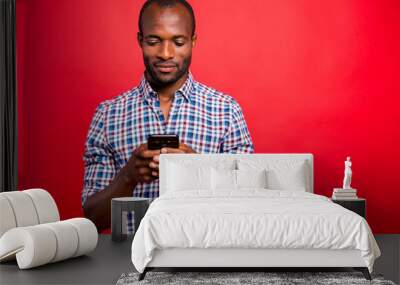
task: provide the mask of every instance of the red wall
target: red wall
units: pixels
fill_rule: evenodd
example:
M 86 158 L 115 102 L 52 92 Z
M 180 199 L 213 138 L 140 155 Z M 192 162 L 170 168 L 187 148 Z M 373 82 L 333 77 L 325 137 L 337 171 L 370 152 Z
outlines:
M 357 188 L 360 196 L 367 198 L 367 218 L 375 233 L 400 233 L 400 192 L 397 185 L 400 156 L 399 146 L 400 44 L 400 2 L 396 0 L 323 1 L 317 0 L 246 1 L 242 0 L 228 1 L 192 0 L 198 22 L 198 44 L 194 51 L 192 71 L 198 80 L 234 96 L 242 106 L 258 153 L 312 152 L 315 156 L 315 193 L 330 195 L 333 187 L 341 186 L 343 175 L 343 161 L 348 154 L 353 157 L 353 186 Z M 141 53 L 136 41 L 138 11 L 143 1 L 121 0 L 117 1 L 101 0 L 17 0 L 17 22 L 19 110 L 19 188 L 41 187 L 50 191 L 56 200 L 63 218 L 81 215 L 80 193 L 82 188 L 83 166 L 82 158 L 86 133 L 95 108 L 100 102 L 113 97 L 137 84 L 143 72 Z

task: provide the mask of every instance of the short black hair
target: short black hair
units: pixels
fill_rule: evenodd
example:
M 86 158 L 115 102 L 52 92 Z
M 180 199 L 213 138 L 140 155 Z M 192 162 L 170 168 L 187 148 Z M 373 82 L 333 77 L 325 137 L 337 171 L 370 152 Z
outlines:
M 139 18 L 138 27 L 139 25 L 139 32 L 142 36 L 143 19 L 143 15 L 145 10 L 149 7 L 154 4 L 156 4 L 162 8 L 168 8 L 173 7 L 179 4 L 183 5 L 187 10 L 189 13 L 191 17 L 192 23 L 192 36 L 195 34 L 196 24 L 194 12 L 192 6 L 185 0 L 147 0 L 143 5 L 140 11 Z

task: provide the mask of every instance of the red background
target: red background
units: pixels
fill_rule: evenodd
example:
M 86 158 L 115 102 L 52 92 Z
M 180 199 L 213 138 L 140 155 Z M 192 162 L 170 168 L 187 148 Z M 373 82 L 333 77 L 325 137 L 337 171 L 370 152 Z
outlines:
M 353 161 L 353 186 L 358 189 L 359 196 L 367 198 L 367 218 L 375 233 L 400 233 L 400 216 L 398 178 L 400 129 L 399 124 L 400 66 L 400 2 L 396 0 L 321 1 L 317 0 L 243 1 L 192 0 L 197 17 L 198 42 L 193 55 L 192 71 L 196 79 L 235 97 L 242 106 L 255 146 L 256 153 L 288 153 L 309 152 L 315 154 L 315 193 L 331 196 L 332 188 L 342 184 L 345 157 L 351 154 Z M 138 11 L 143 1 L 123 0 L 17 0 L 17 15 L 19 134 L 19 188 L 43 187 L 55 197 L 63 219 L 81 215 L 80 193 L 82 188 L 83 166 L 82 158 L 87 130 L 96 106 L 102 101 L 116 96 L 136 85 L 142 76 L 143 68 L 141 53 L 136 41 Z

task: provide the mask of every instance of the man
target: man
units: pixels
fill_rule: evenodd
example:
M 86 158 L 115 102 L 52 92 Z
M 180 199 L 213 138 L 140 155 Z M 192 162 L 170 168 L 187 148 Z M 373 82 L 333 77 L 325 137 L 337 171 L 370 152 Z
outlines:
M 85 215 L 95 223 L 99 231 L 110 226 L 111 199 L 115 197 L 132 196 L 154 198 L 158 196 L 158 162 L 160 153 L 253 153 L 253 144 L 240 107 L 234 99 L 194 80 L 189 70 L 193 48 L 196 42 L 195 19 L 192 7 L 185 0 L 148 0 L 142 7 L 139 18 L 138 42 L 142 50 L 145 67 L 144 77 L 139 85 L 116 98 L 101 103 L 97 108 L 88 133 L 84 158 L 85 168 L 84 189 L 82 195 L 82 202 Z M 178 134 L 180 141 L 179 148 L 165 148 L 161 150 L 147 150 L 147 137 L 151 134 Z

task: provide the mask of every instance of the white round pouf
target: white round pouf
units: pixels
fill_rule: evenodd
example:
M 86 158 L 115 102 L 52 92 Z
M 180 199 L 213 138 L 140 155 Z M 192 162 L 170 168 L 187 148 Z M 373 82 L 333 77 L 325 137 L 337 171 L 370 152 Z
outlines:
M 89 220 L 85 218 L 75 218 L 63 221 L 69 223 L 74 226 L 77 231 L 78 235 L 78 247 L 76 252 L 73 257 L 76 257 L 87 253 L 95 249 L 97 245 L 98 239 L 98 234 L 96 226 Z
M 10 229 L 14 228 L 18 225 L 16 225 L 16 221 L 13 210 L 8 199 L 4 197 L 0 194 L 0 238 L 6 232 Z
M 64 221 L 59 222 L 49 223 L 40 226 L 46 227 L 52 230 L 56 236 L 57 244 L 57 248 L 55 256 L 51 262 L 55 262 L 59 261 L 73 257 L 78 247 L 78 234 L 75 229 L 71 224 Z
M 23 191 L 18 191 L 4 192 L 0 193 L 0 262 L 12 260 L 16 258 L 20 269 L 27 269 L 43 265 L 48 263 L 55 262 L 85 254 L 95 249 L 98 241 L 98 234 L 96 226 L 89 220 L 85 218 L 76 218 L 59 222 L 60 217 L 57 206 L 50 193 L 42 189 L 30 189 Z
M 37 212 L 33 202 L 29 195 L 21 191 L 12 191 L 10 192 L 2 192 L 1 195 L 8 199 L 13 210 L 15 217 L 17 227 L 31 226 L 39 223 Z
M 56 253 L 57 245 L 56 237 L 54 233 L 51 229 L 38 225 L 35 226 L 13 228 L 5 233 L 0 240 L 0 260 L 4 259 L 7 260 L 14 255 L 16 255 L 17 262 L 20 269 L 27 269 L 49 263 L 54 257 Z
M 29 195 L 33 202 L 36 209 L 37 215 L 38 215 L 39 223 L 40 224 L 55 222 L 60 220 L 59 212 L 56 204 L 53 198 L 50 193 L 42 189 L 39 188 L 35 189 L 31 189 L 22 191 Z

